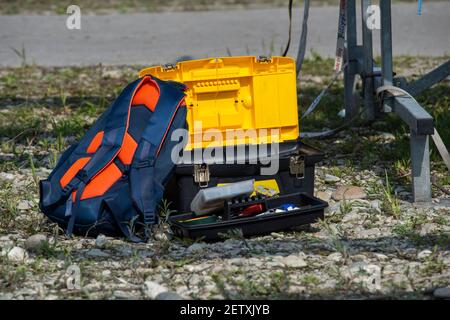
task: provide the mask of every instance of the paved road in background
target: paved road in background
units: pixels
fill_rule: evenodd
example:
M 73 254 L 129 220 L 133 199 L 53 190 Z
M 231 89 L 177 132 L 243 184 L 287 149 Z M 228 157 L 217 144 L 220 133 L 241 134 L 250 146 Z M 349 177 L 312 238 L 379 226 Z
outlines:
M 288 24 L 286 8 L 233 11 L 177 12 L 93 16 L 82 15 L 82 30 L 67 30 L 65 22 L 67 16 L 0 16 L 0 66 L 19 66 L 21 61 L 11 48 L 21 49 L 24 45 L 28 62 L 33 62 L 39 65 L 52 66 L 106 64 L 150 64 L 171 62 L 184 55 L 188 55 L 198 58 L 210 56 L 236 55 L 254 55 L 269 54 L 272 47 L 274 54 L 279 54 L 286 41 Z M 441 56 L 450 53 L 450 1 L 424 3 L 423 15 L 418 17 L 416 4 L 397 4 L 393 6 L 393 25 L 394 55 L 414 55 Z M 322 56 L 333 56 L 335 50 L 338 6 L 312 7 L 310 14 L 308 52 L 313 49 Z M 299 35 L 301 10 L 297 8 L 294 15 L 293 42 L 290 53 L 295 56 Z M 375 40 L 380 39 L 375 33 Z

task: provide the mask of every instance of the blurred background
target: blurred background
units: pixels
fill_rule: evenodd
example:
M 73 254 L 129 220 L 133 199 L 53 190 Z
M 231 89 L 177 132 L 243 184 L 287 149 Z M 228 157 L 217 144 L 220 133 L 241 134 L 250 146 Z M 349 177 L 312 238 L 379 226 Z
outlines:
M 0 0 L 0 66 L 18 66 L 25 62 L 45 66 L 89 65 L 101 63 L 106 65 L 157 64 L 173 62 L 179 57 L 188 55 L 197 58 L 212 56 L 241 55 L 279 55 L 285 47 L 288 37 L 288 0 L 209 0 L 168 0 L 89 1 L 85 0 L 74 1 L 12 1 Z M 417 1 L 404 1 L 393 1 L 393 35 L 395 55 L 441 56 L 450 53 L 450 44 L 448 32 L 450 28 L 450 1 L 425 1 L 422 16 L 417 16 Z M 333 57 L 335 52 L 339 0 L 313 0 L 310 16 L 307 55 L 315 54 L 325 57 Z M 302 15 L 301 1 L 294 1 L 291 55 L 295 56 L 299 40 Z M 77 4 L 81 10 L 81 30 L 66 29 L 67 9 L 70 4 Z M 376 44 L 379 33 L 374 32 Z M 375 50 L 375 54 L 379 54 L 379 45 Z

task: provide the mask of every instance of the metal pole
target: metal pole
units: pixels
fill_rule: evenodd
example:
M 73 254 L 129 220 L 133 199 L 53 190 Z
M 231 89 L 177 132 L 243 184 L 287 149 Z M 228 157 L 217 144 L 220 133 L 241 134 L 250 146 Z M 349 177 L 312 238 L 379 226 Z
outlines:
M 373 62 L 373 48 L 372 31 L 368 27 L 366 23 L 367 15 L 367 9 L 371 4 L 371 0 L 361 0 L 362 20 L 363 57 L 363 68 L 362 72 L 364 87 L 364 104 L 366 109 L 365 114 L 367 120 L 371 121 L 375 119 L 374 94 Z
M 381 59 L 382 77 L 383 85 L 393 85 L 393 65 L 392 42 L 391 7 L 391 0 L 381 0 L 380 3 L 381 25 L 381 32 L 380 36 L 381 40 Z M 384 112 L 391 112 L 393 103 L 392 99 L 387 99 L 382 107 Z
M 406 89 L 410 94 L 414 96 L 419 95 L 423 91 L 429 88 L 435 84 L 442 81 L 450 75 L 450 60 L 449 60 L 430 72 L 419 79 L 407 85 Z
M 358 107 L 356 99 L 355 88 L 356 75 L 358 66 L 357 65 L 356 51 L 357 45 L 357 34 L 356 11 L 356 0 L 348 0 L 347 3 L 346 14 L 347 26 L 346 35 L 347 39 L 346 54 L 346 59 L 347 65 L 344 71 L 344 94 L 346 114 L 346 119 L 352 119 L 358 112 Z
M 410 138 L 412 173 L 413 196 L 415 202 L 431 202 L 430 166 L 429 151 L 429 136 L 423 135 L 419 135 L 413 130 L 411 130 Z

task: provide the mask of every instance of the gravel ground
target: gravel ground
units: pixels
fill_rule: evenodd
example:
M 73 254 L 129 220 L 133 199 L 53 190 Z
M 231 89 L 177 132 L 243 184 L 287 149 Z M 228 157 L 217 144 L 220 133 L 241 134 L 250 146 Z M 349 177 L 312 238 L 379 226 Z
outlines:
M 160 237 L 146 244 L 136 244 L 101 236 L 96 239 L 77 237 L 69 240 L 39 212 L 37 182 L 48 175 L 59 153 L 90 125 L 104 106 L 132 76 L 138 68 L 105 68 L 99 73 L 98 68 L 74 69 L 47 69 L 32 67 L 23 69 L 0 69 L 1 120 L 0 183 L 0 299 L 164 299 L 173 298 L 196 299 L 226 298 L 299 299 L 325 298 L 342 299 L 376 298 L 389 299 L 425 299 L 450 298 L 450 180 L 440 161 L 434 160 L 432 173 L 437 187 L 433 187 L 433 203 L 426 205 L 416 205 L 411 202 L 408 162 L 398 161 L 395 151 L 402 146 L 408 134 L 390 131 L 380 125 L 356 126 L 328 140 L 311 142 L 326 151 L 326 158 L 316 167 L 316 195 L 330 202 L 325 219 L 311 226 L 244 239 L 236 235 L 215 243 Z M 307 74 L 312 62 L 306 62 L 302 99 L 311 100 L 328 78 L 317 73 Z M 449 111 L 449 85 L 444 82 L 435 104 Z M 419 71 L 416 60 L 406 59 L 403 65 L 412 65 Z M 323 127 L 333 123 L 312 119 Z M 340 105 L 331 106 L 334 113 Z

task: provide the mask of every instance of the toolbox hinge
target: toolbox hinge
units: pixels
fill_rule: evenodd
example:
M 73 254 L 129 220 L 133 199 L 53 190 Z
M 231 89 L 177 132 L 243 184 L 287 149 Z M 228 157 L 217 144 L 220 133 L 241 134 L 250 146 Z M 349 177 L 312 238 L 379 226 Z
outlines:
M 297 179 L 303 179 L 305 175 L 305 160 L 304 156 L 299 155 L 290 157 L 290 166 L 289 164 L 290 172 L 291 174 L 296 176 Z
M 199 184 L 199 186 L 203 188 L 208 186 L 209 181 L 210 179 L 210 175 L 209 168 L 207 164 L 199 164 L 201 165 L 196 164 L 195 166 L 194 164 L 194 181 Z

